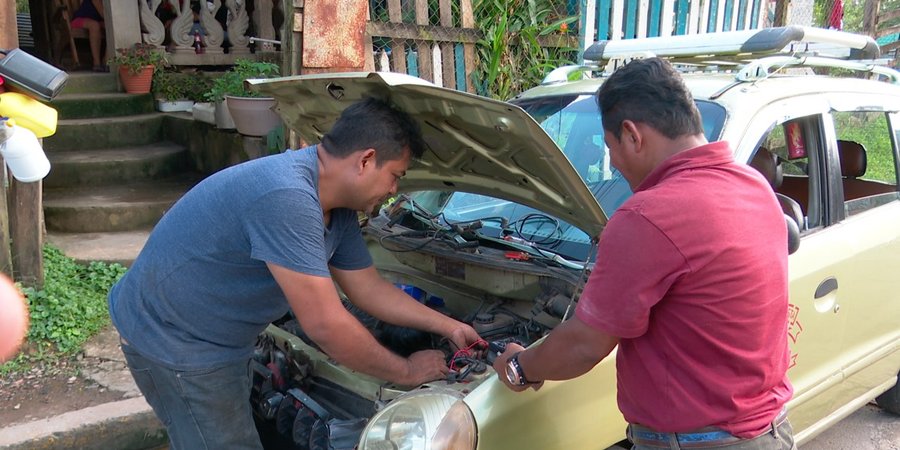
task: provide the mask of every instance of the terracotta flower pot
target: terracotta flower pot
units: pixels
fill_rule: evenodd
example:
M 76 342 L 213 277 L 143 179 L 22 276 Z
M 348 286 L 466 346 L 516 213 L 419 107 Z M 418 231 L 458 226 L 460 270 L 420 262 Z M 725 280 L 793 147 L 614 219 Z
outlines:
M 120 79 L 124 89 L 127 93 L 140 94 L 149 93 L 151 89 L 152 79 L 155 67 L 149 64 L 136 73 L 132 74 L 128 67 L 120 66 L 118 70 Z

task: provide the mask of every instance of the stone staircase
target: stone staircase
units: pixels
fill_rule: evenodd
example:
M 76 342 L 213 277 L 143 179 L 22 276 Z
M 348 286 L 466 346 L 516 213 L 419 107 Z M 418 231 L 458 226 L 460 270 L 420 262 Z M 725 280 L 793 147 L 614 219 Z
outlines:
M 151 96 L 119 93 L 114 74 L 72 73 L 64 90 L 51 104 L 60 112 L 56 134 L 44 139 L 43 145 L 51 164 L 51 172 L 44 181 L 43 202 L 48 241 L 79 261 L 103 261 L 130 264 L 143 246 L 152 228 L 168 208 L 202 177 L 192 169 L 192 163 L 187 147 L 169 140 L 165 127 L 166 114 L 155 112 Z

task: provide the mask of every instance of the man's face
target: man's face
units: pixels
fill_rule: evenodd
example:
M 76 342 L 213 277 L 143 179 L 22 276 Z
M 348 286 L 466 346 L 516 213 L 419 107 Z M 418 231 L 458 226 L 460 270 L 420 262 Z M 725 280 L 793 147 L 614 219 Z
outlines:
M 382 161 L 379 166 L 374 158 L 366 162 L 363 171 L 361 197 L 360 211 L 370 212 L 376 210 L 390 197 L 396 194 L 399 180 L 405 175 L 410 162 L 410 152 L 406 151 L 401 159 Z

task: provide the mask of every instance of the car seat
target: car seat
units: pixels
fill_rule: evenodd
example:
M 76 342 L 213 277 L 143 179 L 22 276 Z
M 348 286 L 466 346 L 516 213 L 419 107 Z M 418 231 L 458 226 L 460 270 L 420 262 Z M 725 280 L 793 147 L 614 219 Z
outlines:
M 778 189 L 781 185 L 783 174 L 782 168 L 777 156 L 764 147 L 759 147 L 749 163 L 749 165 L 759 171 L 769 183 L 775 193 L 784 214 L 793 219 L 798 226 L 800 230 L 805 229 L 805 221 L 803 212 L 799 203 L 789 196 L 779 193 Z
M 896 185 L 870 180 L 860 179 L 865 175 L 867 168 L 867 153 L 865 147 L 858 142 L 843 140 L 837 140 L 845 201 L 891 192 L 896 192 Z

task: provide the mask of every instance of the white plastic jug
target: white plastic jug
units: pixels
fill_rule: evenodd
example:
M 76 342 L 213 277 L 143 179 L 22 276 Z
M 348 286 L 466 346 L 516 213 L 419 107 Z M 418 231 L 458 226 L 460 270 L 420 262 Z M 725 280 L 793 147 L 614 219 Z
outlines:
M 44 178 L 50 172 L 50 163 L 43 150 L 35 134 L 29 129 L 12 124 L 8 121 L 2 121 L 0 125 L 0 151 L 14 178 L 22 183 L 35 182 Z

